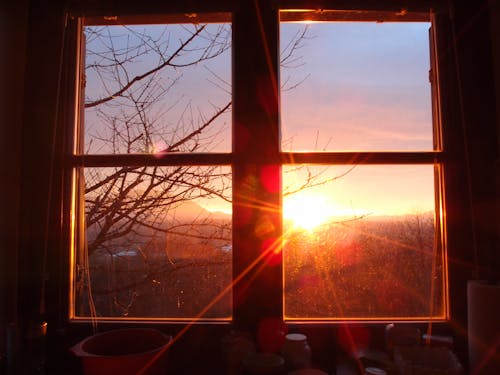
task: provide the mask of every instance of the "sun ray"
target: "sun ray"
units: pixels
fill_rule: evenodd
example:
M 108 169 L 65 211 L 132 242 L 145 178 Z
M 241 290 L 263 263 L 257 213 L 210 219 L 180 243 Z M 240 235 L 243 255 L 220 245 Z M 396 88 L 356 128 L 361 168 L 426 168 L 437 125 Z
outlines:
M 208 310 L 214 306 L 223 296 L 230 292 L 235 285 L 242 281 L 243 278 L 253 270 L 256 269 L 255 275 L 263 270 L 266 264 L 265 260 L 274 255 L 282 250 L 282 239 L 280 238 L 275 240 L 260 253 L 258 257 L 257 257 L 238 275 L 216 296 L 192 319 L 174 336 L 170 342 L 166 345 L 147 363 L 143 367 L 138 373 L 138 375 L 144 375 L 171 347 L 175 343 L 191 329 L 197 322 L 201 320 Z

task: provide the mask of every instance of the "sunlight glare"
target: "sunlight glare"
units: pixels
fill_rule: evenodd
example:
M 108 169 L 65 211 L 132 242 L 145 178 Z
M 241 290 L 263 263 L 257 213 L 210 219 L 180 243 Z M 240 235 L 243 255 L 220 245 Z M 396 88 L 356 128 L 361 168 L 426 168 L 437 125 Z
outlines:
M 331 215 L 332 210 L 330 204 L 328 204 L 325 198 L 320 195 L 311 195 L 300 194 L 285 198 L 283 206 L 283 215 L 286 220 L 290 220 L 294 226 L 307 230 L 312 230 L 318 226 L 327 222 Z

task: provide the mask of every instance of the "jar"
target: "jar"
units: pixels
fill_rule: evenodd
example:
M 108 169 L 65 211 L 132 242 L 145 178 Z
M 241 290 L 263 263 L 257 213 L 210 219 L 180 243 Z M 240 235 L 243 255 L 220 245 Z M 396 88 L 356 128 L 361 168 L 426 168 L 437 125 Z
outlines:
M 312 352 L 307 340 L 307 336 L 303 334 L 297 333 L 290 333 L 285 336 L 285 340 L 283 345 L 281 349 L 281 353 L 285 360 L 286 367 L 290 370 L 293 370 L 302 368 L 306 368 L 310 366 Z

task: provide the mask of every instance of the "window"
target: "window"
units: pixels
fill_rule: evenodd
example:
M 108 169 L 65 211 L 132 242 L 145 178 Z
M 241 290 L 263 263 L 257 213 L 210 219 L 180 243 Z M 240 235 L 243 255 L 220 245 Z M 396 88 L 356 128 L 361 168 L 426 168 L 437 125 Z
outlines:
M 250 10 L 235 13 L 179 14 L 155 18 L 153 25 L 141 17 L 84 19 L 81 72 L 82 80 L 73 159 L 74 224 L 71 318 L 113 320 L 230 321 L 247 322 L 266 315 L 278 315 L 289 321 L 394 320 L 446 319 L 447 311 L 445 246 L 442 185 L 444 160 L 429 79 L 429 15 L 322 11 L 269 11 L 270 17 L 259 21 Z M 392 22 L 380 23 L 382 15 Z
M 226 320 L 231 317 L 231 214 L 231 165 L 226 154 L 230 149 L 231 130 L 230 123 L 231 94 L 230 75 L 231 30 L 227 15 L 213 15 L 209 24 L 193 23 L 186 15 L 169 23 L 149 25 L 135 24 L 133 18 L 127 25 L 105 25 L 106 19 L 87 19 L 82 31 L 85 37 L 84 61 L 80 130 L 76 138 L 75 156 L 82 162 L 75 170 L 75 186 L 78 197 L 75 207 L 79 214 L 77 229 L 73 295 L 74 300 L 73 315 L 77 318 L 175 319 L 179 320 L 199 318 Z
M 430 70 L 429 17 L 418 22 L 312 22 L 305 25 L 299 22 L 281 22 L 282 53 L 286 57 L 280 75 L 291 88 L 282 85 L 281 110 L 283 138 L 282 149 L 290 151 L 290 160 L 295 160 L 294 152 L 309 151 L 300 155 L 300 165 L 288 164 L 283 167 L 284 257 L 284 317 L 293 320 L 376 320 L 446 318 L 444 253 L 441 230 L 440 164 L 436 162 L 441 147 L 432 117 Z M 295 12 L 281 12 L 282 19 L 297 19 Z M 300 45 L 289 41 L 296 35 L 301 35 Z M 290 48 L 297 48 L 299 56 L 290 56 Z M 328 20 L 327 12 L 322 12 L 321 19 Z M 309 19 L 314 18 L 316 13 L 310 12 Z

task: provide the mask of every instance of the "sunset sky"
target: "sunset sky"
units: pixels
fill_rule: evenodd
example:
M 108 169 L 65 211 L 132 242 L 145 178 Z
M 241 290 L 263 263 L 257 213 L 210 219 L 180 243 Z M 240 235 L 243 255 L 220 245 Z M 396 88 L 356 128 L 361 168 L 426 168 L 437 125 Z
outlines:
M 291 85 L 304 79 L 297 87 L 281 92 L 282 115 L 282 146 L 284 150 L 301 151 L 308 150 L 347 151 L 431 151 L 433 146 L 430 87 L 429 80 L 429 23 L 337 23 L 309 23 L 306 37 L 297 53 L 300 58 L 291 68 L 282 68 L 281 81 L 289 80 Z M 364 214 L 390 215 L 434 210 L 434 172 L 432 166 L 357 166 L 354 170 L 327 186 L 304 192 L 304 195 L 321 197 L 318 204 L 318 211 L 331 211 L 333 215 L 350 216 Z M 287 41 L 305 26 L 299 23 L 286 23 L 281 26 L 281 44 L 286 47 Z M 342 175 L 349 167 L 330 167 L 325 173 L 326 178 Z M 284 173 L 284 186 L 300 180 L 300 176 Z M 289 205 L 300 198 L 285 199 L 285 217 Z M 315 167 L 315 171 L 323 171 L 324 167 Z
M 282 68 L 281 80 L 293 83 L 305 79 L 298 87 L 282 93 L 282 124 L 284 149 L 303 150 L 327 149 L 336 150 L 432 150 L 432 132 L 430 90 L 428 75 L 429 69 L 428 23 L 409 23 L 335 22 L 335 23 L 309 23 L 305 39 L 295 55 L 301 59 L 295 63 L 295 68 Z M 294 34 L 303 29 L 305 25 L 298 23 L 283 23 L 281 29 L 282 49 Z M 319 132 L 320 141 L 316 144 L 316 137 Z
M 296 59 L 282 68 L 280 76 L 284 89 L 281 94 L 282 151 L 383 151 L 432 151 L 432 126 L 429 75 L 429 60 L 428 23 L 336 23 L 313 23 L 306 26 L 300 23 L 281 23 L 281 50 L 285 49 L 293 35 L 307 27 L 307 33 L 294 55 Z M 434 172 L 432 166 L 358 166 L 342 178 L 318 188 L 305 191 L 305 195 L 320 197 L 320 209 L 331 212 L 330 216 L 366 213 L 386 215 L 434 210 Z M 155 110 L 150 116 L 162 117 L 159 122 L 175 128 L 181 121 L 187 124 L 202 112 L 207 118 L 215 106 L 222 106 L 230 100 L 231 57 L 229 49 L 217 58 L 191 68 L 166 71 L 158 80 L 164 85 L 179 79 L 162 106 L 168 110 Z M 104 153 L 106 149 L 97 147 L 99 140 L 89 134 L 104 134 L 97 112 L 86 111 L 87 143 L 93 139 L 94 153 Z M 227 114 L 220 119 L 220 125 L 225 128 L 218 142 L 213 142 L 211 151 L 230 152 L 231 115 Z M 87 74 L 86 96 L 97 97 L 102 89 L 90 70 Z M 325 180 L 344 173 L 350 166 L 332 168 L 314 167 L 315 174 L 321 172 Z M 302 175 L 289 173 L 290 167 L 284 166 L 284 186 L 300 184 Z M 175 48 L 182 35 L 182 31 L 171 28 L 169 51 Z M 207 209 L 230 211 L 230 206 L 206 200 L 203 204 Z M 132 69 L 138 71 L 157 62 L 156 58 L 144 59 Z M 160 36 L 163 26 L 135 27 Z M 168 136 L 157 135 L 155 142 L 161 147 L 169 142 Z M 291 216 L 292 201 L 285 198 L 285 210 Z M 88 49 L 100 49 L 103 47 L 89 40 Z M 116 34 L 126 34 L 121 28 Z M 298 83 L 297 87 L 287 90 Z

